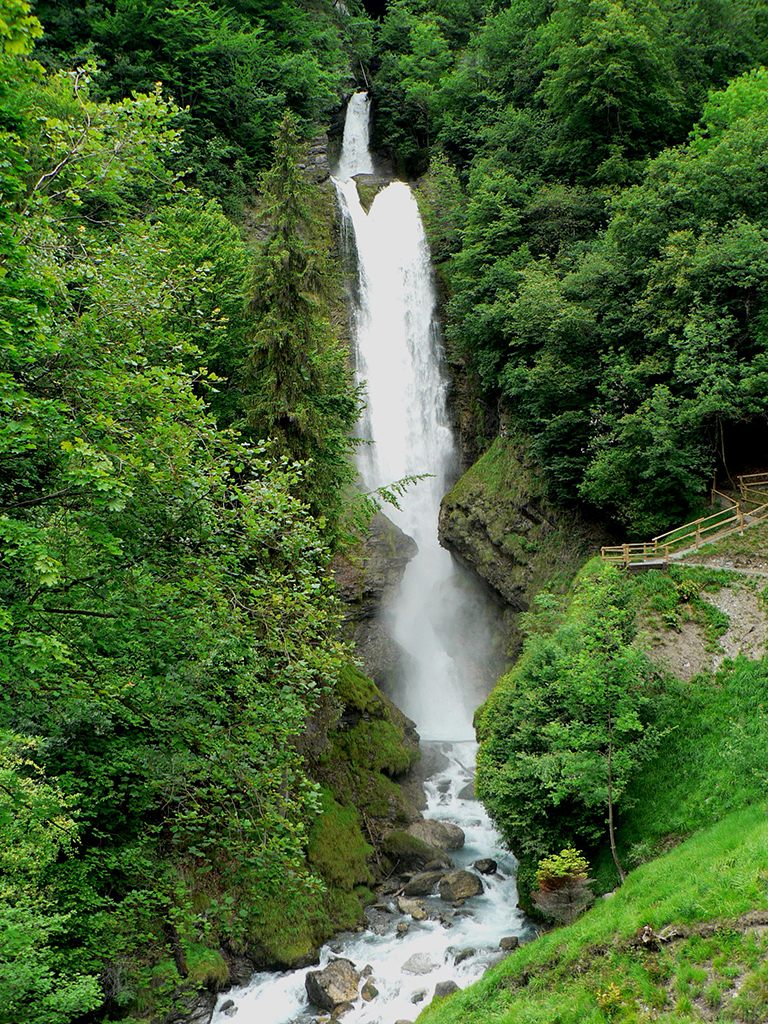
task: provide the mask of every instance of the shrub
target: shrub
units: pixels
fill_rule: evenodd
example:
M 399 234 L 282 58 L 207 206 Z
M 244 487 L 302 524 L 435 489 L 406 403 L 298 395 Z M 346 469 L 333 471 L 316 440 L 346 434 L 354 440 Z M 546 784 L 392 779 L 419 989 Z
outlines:
M 574 847 L 568 847 L 539 861 L 536 878 L 540 891 L 531 893 L 533 902 L 538 910 L 545 916 L 560 924 L 571 924 L 594 900 L 594 895 L 591 889 L 592 879 L 588 878 L 589 863 Z

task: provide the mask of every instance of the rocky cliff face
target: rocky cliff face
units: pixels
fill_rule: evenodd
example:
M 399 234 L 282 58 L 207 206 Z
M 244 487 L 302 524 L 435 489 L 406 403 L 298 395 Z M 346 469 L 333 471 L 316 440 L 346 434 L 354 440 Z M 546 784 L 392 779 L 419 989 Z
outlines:
M 368 532 L 353 549 L 335 557 L 332 568 L 339 595 L 344 605 L 344 617 L 348 638 L 353 641 L 356 655 L 360 661 L 366 674 L 386 691 L 390 690 L 400 673 L 403 660 L 407 655 L 390 636 L 380 620 L 380 610 L 389 603 L 399 587 L 406 567 L 417 551 L 416 542 L 379 512 L 371 521 Z
M 511 655 L 516 652 L 521 640 L 517 616 L 528 609 L 534 596 L 546 587 L 558 592 L 565 590 L 582 564 L 609 539 L 600 523 L 591 522 L 578 512 L 559 509 L 546 500 L 542 483 L 533 468 L 526 464 L 524 450 L 510 439 L 499 435 L 490 448 L 459 480 L 443 501 L 439 526 L 440 541 L 464 565 L 484 581 L 508 609 L 507 622 Z

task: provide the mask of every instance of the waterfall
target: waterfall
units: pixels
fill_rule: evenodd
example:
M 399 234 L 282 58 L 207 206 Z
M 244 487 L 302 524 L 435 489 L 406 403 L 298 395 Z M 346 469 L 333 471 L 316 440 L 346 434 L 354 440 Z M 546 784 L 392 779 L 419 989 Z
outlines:
M 407 567 L 398 599 L 388 611 L 390 631 L 407 656 L 401 691 L 393 695 L 399 705 L 416 723 L 423 740 L 473 740 L 471 718 L 477 696 L 468 681 L 473 669 L 462 656 L 462 644 L 452 645 L 458 631 L 482 632 L 485 628 L 472 597 L 461 584 L 451 558 L 438 542 L 437 527 L 441 499 L 456 468 L 457 456 L 446 407 L 446 392 L 430 256 L 416 200 L 407 184 L 395 181 L 379 191 L 368 213 L 362 207 L 353 175 L 372 172 L 373 164 L 368 148 L 368 99 L 363 93 L 351 98 L 344 136 L 344 146 L 335 182 L 357 253 L 358 277 L 354 315 L 356 374 L 365 391 L 366 405 L 359 433 L 368 444 L 361 447 L 357 464 L 366 489 L 371 491 L 409 476 L 429 474 L 402 497 L 399 509 L 385 508 L 386 514 L 417 543 L 418 553 Z
M 369 148 L 370 98 L 367 93 L 360 92 L 353 95 L 350 99 L 347 109 L 343 136 L 342 149 L 335 177 L 341 181 L 349 181 L 352 176 L 358 174 L 372 174 L 374 170 L 373 160 Z
M 337 954 L 350 959 L 361 968 L 368 963 L 378 995 L 369 1003 L 360 998 L 344 1018 L 352 1024 L 385 1024 L 400 1019 L 413 1019 L 440 981 L 454 980 L 463 989 L 503 956 L 498 944 L 501 936 L 531 937 L 531 929 L 517 905 L 516 863 L 471 792 L 477 746 L 471 729 L 471 710 L 479 698 L 472 672 L 489 648 L 481 605 L 436 540 L 440 500 L 455 470 L 456 452 L 446 408 L 446 389 L 428 248 L 415 199 L 406 184 L 388 183 L 365 213 L 352 176 L 372 173 L 374 166 L 368 147 L 368 97 L 357 93 L 349 103 L 341 160 L 334 181 L 357 255 L 358 273 L 354 319 L 357 379 L 365 387 L 367 403 L 360 430 L 359 472 L 369 491 L 411 475 L 431 474 L 406 492 L 398 509 L 386 513 L 418 543 L 418 554 L 408 565 L 399 595 L 389 613 L 392 634 L 407 654 L 408 669 L 398 703 L 416 722 L 423 739 L 435 740 L 443 767 L 425 783 L 426 817 L 458 823 L 467 837 L 464 847 L 450 853 L 455 867 L 471 870 L 481 858 L 493 858 L 499 870 L 483 877 L 483 894 L 472 898 L 470 907 L 452 908 L 435 894 L 425 898 L 429 918 L 411 922 L 402 934 L 396 905 L 387 897 L 366 912 L 369 928 L 340 936 L 321 950 L 319 967 L 325 967 Z M 234 1017 L 239 1024 L 309 1024 L 318 1017 L 306 994 L 304 970 L 256 973 L 247 986 L 221 995 L 211 1024 L 227 1024 Z M 415 954 L 421 966 L 415 973 L 407 966 Z

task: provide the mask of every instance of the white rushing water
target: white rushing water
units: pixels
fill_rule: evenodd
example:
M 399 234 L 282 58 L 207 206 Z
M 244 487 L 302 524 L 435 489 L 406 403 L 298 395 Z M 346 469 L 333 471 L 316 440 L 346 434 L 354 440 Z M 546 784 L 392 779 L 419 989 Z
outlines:
M 473 740 L 472 716 L 477 700 L 472 687 L 466 685 L 468 669 L 457 650 L 448 651 L 455 624 L 474 620 L 475 632 L 485 629 L 471 595 L 457 585 L 457 573 L 449 553 L 439 545 L 437 530 L 440 502 L 456 469 L 457 455 L 446 409 L 446 384 L 442 369 L 430 256 L 416 200 L 407 184 L 394 181 L 377 194 L 368 213 L 362 208 L 353 175 L 372 165 L 366 142 L 365 155 L 357 166 L 351 156 L 363 150 L 358 138 L 347 147 L 347 131 L 368 129 L 361 117 L 360 93 L 349 102 L 354 117 L 347 120 L 343 153 L 335 183 L 355 241 L 359 275 L 354 330 L 357 379 L 364 385 L 366 404 L 359 433 L 370 445 L 362 446 L 357 461 L 366 489 L 371 491 L 410 476 L 426 476 L 416 485 L 411 485 L 399 501 L 399 510 L 387 505 L 386 514 L 418 544 L 418 554 L 408 565 L 397 602 L 390 610 L 392 635 L 407 654 L 408 674 L 401 691 L 394 695 L 401 709 L 416 722 L 422 739 Z
M 488 967 L 500 960 L 499 939 L 504 936 L 529 934 L 523 913 L 516 909 L 515 858 L 494 848 L 498 838 L 480 802 L 464 799 L 458 795 L 472 778 L 476 743 L 436 744 L 447 755 L 448 765 L 425 784 L 428 806 L 423 816 L 459 824 L 467 836 L 463 849 L 450 852 L 456 868 L 469 868 L 476 859 L 489 856 L 489 844 L 499 867 L 496 874 L 483 877 L 484 892 L 456 911 L 436 895 L 421 899 L 430 917 L 423 921 L 410 921 L 406 935 L 397 934 L 397 923 L 403 919 L 398 913 L 369 910 L 370 929 L 343 936 L 323 947 L 318 971 L 337 955 L 353 960 L 359 971 L 370 964 L 373 982 L 379 994 L 369 1003 L 361 1001 L 343 1017 L 345 1024 L 393 1024 L 398 1020 L 412 1020 L 432 997 L 437 983 L 452 979 L 462 988 L 479 978 Z M 232 1018 L 223 1009 L 215 1012 L 212 1024 L 281 1024 L 310 1022 L 316 1017 L 328 1017 L 309 1005 L 305 988 L 305 970 L 256 974 L 247 988 L 224 994 L 219 1001 L 220 1008 L 232 999 L 238 1011 Z M 417 953 L 425 972 L 416 975 L 402 968 Z
M 474 774 L 475 745 L 471 719 L 478 694 L 469 679 L 469 664 L 487 644 L 487 631 L 475 597 L 462 585 L 449 554 L 437 542 L 439 504 L 455 470 L 456 452 L 448 418 L 429 252 L 415 199 L 407 185 L 395 181 L 379 191 L 368 213 L 362 208 L 353 175 L 374 173 L 368 145 L 368 96 L 360 92 L 349 101 L 341 156 L 334 181 L 357 255 L 358 285 L 354 317 L 357 378 L 365 387 L 366 407 L 362 423 L 358 467 L 369 491 L 413 475 L 430 474 L 402 497 L 399 510 L 387 508 L 387 515 L 418 544 L 418 554 L 408 565 L 399 596 L 390 611 L 391 633 L 406 653 L 407 676 L 397 702 L 416 723 L 420 735 L 442 754 L 443 766 L 425 785 L 428 806 L 423 816 L 459 825 L 467 835 L 463 849 L 450 852 L 455 868 L 470 868 L 477 859 L 493 857 L 499 872 L 483 877 L 484 892 L 457 909 L 433 895 L 423 900 L 429 919 L 411 922 L 404 936 L 396 928 L 401 918 L 391 898 L 388 909 L 368 909 L 368 929 L 336 939 L 322 949 L 319 969 L 339 954 L 353 961 L 359 970 L 369 964 L 378 994 L 371 1002 L 360 1001 L 344 1017 L 345 1024 L 391 1024 L 398 1019 L 413 1020 L 424 1002 L 432 998 L 436 983 L 451 979 L 463 988 L 500 958 L 499 941 L 502 936 L 526 936 L 529 928 L 517 906 L 514 857 L 500 849 L 501 843 L 481 804 L 466 793 Z M 248 986 L 222 995 L 212 1024 L 289 1024 L 323 1016 L 307 1002 L 304 971 L 256 974 Z M 415 974 L 402 968 L 417 953 L 424 973 Z

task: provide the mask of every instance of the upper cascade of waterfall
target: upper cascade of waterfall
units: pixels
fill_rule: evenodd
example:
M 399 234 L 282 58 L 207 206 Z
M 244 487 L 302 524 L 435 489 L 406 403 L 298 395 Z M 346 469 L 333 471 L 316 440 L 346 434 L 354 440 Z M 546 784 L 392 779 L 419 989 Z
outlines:
M 366 92 L 356 92 L 349 100 L 345 122 L 342 150 L 335 176 L 342 181 L 347 181 L 357 174 L 374 174 L 373 160 L 369 147 L 370 121 L 370 95 Z
M 396 704 L 416 723 L 423 740 L 473 740 L 472 713 L 478 701 L 475 683 L 482 677 L 478 655 L 485 660 L 488 635 L 483 612 L 466 581 L 460 579 L 449 553 L 438 544 L 437 528 L 441 500 L 456 470 L 457 454 L 447 407 L 447 389 L 430 254 L 416 199 L 408 185 L 395 180 L 379 191 L 368 210 L 362 206 L 354 175 L 373 169 L 368 148 L 368 95 L 360 92 L 350 99 L 344 136 L 344 147 L 334 181 L 357 264 L 357 276 L 352 320 L 356 378 L 367 396 L 358 431 L 365 443 L 357 452 L 357 468 L 367 491 L 389 486 L 408 477 L 421 477 L 417 486 L 410 486 L 395 508 L 387 507 L 387 515 L 418 544 L 418 553 L 407 567 L 398 595 L 382 611 L 387 630 L 404 654 L 403 671 L 391 687 Z

